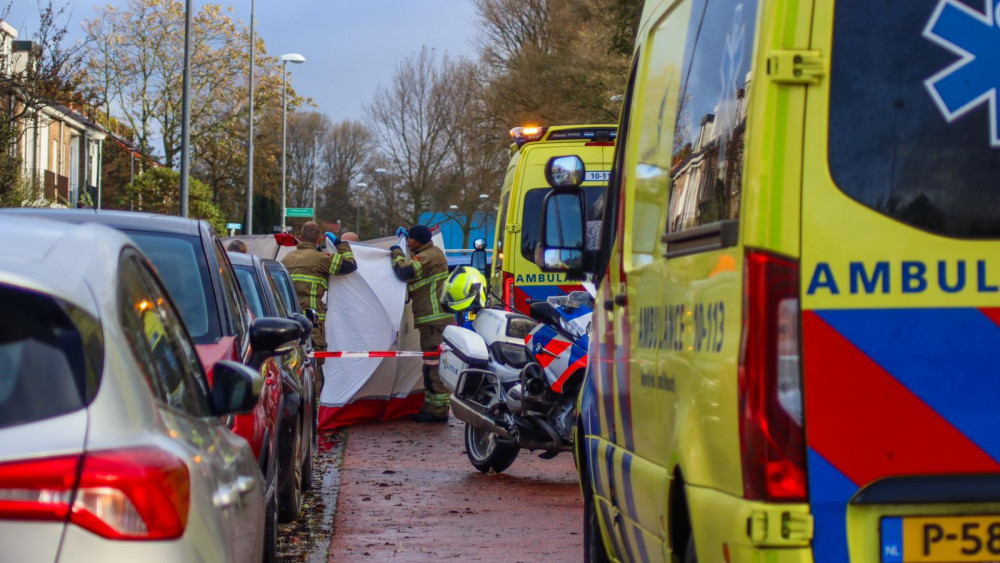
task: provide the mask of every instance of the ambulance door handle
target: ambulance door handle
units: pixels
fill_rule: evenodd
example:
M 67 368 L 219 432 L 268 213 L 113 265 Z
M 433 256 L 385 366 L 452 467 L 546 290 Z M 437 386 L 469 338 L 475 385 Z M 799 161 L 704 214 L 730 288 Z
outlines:
M 605 302 L 605 306 L 609 311 L 615 306 L 626 306 L 628 302 L 628 298 L 627 293 L 620 293 L 614 296 L 613 300 L 609 300 Z

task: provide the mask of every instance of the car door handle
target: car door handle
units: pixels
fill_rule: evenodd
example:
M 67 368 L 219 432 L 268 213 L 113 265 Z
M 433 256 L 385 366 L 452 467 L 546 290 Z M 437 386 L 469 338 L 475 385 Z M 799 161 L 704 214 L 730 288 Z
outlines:
M 242 495 L 247 493 L 251 491 L 255 488 L 255 481 L 251 477 L 245 476 L 240 476 L 235 482 L 233 487 L 236 491 Z
M 220 508 L 226 508 L 234 505 L 237 501 L 239 495 L 232 486 L 224 485 L 218 488 L 213 495 L 213 503 Z

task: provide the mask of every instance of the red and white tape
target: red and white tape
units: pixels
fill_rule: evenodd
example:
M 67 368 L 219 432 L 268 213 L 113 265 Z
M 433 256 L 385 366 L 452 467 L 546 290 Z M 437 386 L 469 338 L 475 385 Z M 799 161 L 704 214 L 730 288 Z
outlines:
M 319 358 L 380 358 L 403 357 L 428 358 L 440 357 L 440 352 L 436 351 L 432 352 L 408 351 L 320 351 L 312 353 L 312 357 Z

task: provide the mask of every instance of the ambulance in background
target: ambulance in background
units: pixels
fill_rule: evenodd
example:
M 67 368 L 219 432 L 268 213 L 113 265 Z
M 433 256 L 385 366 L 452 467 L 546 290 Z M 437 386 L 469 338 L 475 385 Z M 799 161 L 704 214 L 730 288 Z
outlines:
M 1000 31 L 997 0 L 649 0 L 644 7 L 625 95 L 601 241 L 595 253 L 583 245 L 587 202 L 580 191 L 554 191 L 543 204 L 539 258 L 547 271 L 593 275 L 598 289 L 588 370 L 581 393 L 576 453 L 585 503 L 585 547 L 587 561 L 962 562 L 1000 560 L 1000 143 L 997 102 Z
M 538 235 L 541 204 L 545 196 L 552 191 L 545 178 L 546 163 L 553 156 L 578 155 L 588 168 L 582 189 L 587 201 L 587 211 L 593 225 L 598 225 L 602 211 L 603 195 L 606 190 L 617 129 L 615 125 L 576 125 L 544 127 L 516 127 L 510 131 L 514 141 L 510 147 L 511 157 L 500 196 L 490 286 L 492 304 L 501 304 L 509 309 L 529 314 L 528 300 L 540 301 L 554 295 L 562 295 L 582 288 L 579 282 L 567 281 L 562 273 L 544 273 L 532 261 Z

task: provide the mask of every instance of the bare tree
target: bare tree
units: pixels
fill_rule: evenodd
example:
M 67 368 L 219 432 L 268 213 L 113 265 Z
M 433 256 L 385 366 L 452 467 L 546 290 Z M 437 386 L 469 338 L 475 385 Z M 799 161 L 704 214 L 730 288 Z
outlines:
M 486 228 L 491 205 L 502 186 L 504 173 L 509 156 L 506 150 L 506 139 L 499 137 L 489 123 L 489 111 L 483 99 L 484 69 L 470 62 L 461 62 L 448 69 L 447 82 L 463 86 L 455 89 L 451 102 L 451 121 L 453 125 L 453 142 L 448 160 L 449 164 L 444 196 L 448 207 L 455 205 L 458 209 L 453 218 L 461 227 L 463 234 L 462 248 L 468 248 L 471 231 Z
M 362 204 L 356 190 L 352 190 L 363 176 L 363 168 L 375 149 L 372 132 L 359 121 L 346 120 L 331 126 L 320 141 L 320 178 L 319 205 L 323 216 L 333 220 L 359 215 L 359 208 Z
M 449 163 L 448 159 L 454 142 L 452 116 L 452 97 L 463 87 L 448 80 L 449 70 L 455 65 L 445 56 L 438 60 L 433 50 L 425 46 L 415 55 L 398 64 L 390 86 L 378 88 L 372 103 L 366 107 L 366 113 L 374 131 L 379 148 L 389 163 L 390 170 L 399 180 L 399 191 L 405 193 L 405 201 L 398 202 L 406 207 L 395 210 L 407 224 L 416 224 L 422 212 L 433 209 L 443 188 L 441 183 Z
M 309 111 L 291 113 L 288 117 L 287 167 L 287 194 L 291 206 L 313 207 L 313 193 L 321 179 L 318 174 L 320 161 L 320 148 L 331 129 L 330 119 L 321 113 Z
M 481 21 L 482 33 L 478 36 L 477 41 L 482 59 L 490 67 L 500 72 L 508 70 L 508 64 L 527 49 L 539 52 L 548 52 L 550 47 L 549 19 L 549 0 L 472 0 Z
M 143 153 L 150 153 L 154 140 L 160 140 L 164 161 L 172 166 L 180 152 L 184 5 L 178 0 L 127 0 L 124 7 L 106 6 L 98 9 L 98 15 L 83 25 L 95 39 L 87 61 L 91 83 L 95 88 L 105 91 L 126 124 L 135 132 L 136 140 Z M 230 12 L 215 4 L 207 4 L 195 15 L 193 23 L 191 141 L 196 147 L 200 137 L 246 111 L 244 80 L 247 62 L 248 35 L 241 25 L 231 19 Z M 265 73 L 277 74 L 279 66 L 262 51 L 257 63 Z

